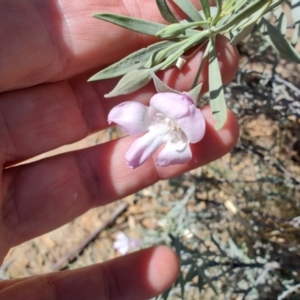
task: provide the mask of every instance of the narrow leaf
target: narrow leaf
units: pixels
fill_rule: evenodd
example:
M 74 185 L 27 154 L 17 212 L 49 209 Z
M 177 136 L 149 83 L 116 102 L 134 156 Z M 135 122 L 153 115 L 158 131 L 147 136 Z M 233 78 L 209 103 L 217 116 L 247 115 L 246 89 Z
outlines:
M 266 9 L 266 6 L 264 6 L 252 14 L 247 18 L 246 18 L 240 22 L 230 30 L 229 35 L 230 33 L 231 43 L 235 44 L 249 35 L 252 31 L 257 21 L 264 13 Z
M 167 26 L 162 24 L 161 24 L 143 20 L 115 14 L 107 13 L 100 13 L 98 14 L 94 14 L 93 17 L 109 22 L 127 29 L 141 33 L 151 35 L 155 35 L 157 31 L 158 31 L 162 29 Z
M 169 295 L 171 291 L 172 287 L 171 287 L 165 291 L 161 296 L 163 300 L 167 300 L 169 297 Z
M 156 2 L 162 16 L 167 22 L 172 23 L 176 23 L 178 22 L 176 18 L 171 11 L 167 3 L 167 0 L 156 0 Z
M 227 13 L 227 12 L 235 9 L 239 7 L 239 6 L 243 0 L 242 1 L 240 0 L 241 1 L 233 0 L 228 0 L 222 5 L 223 7 L 223 11 Z
M 233 12 L 235 13 L 230 17 L 226 23 L 221 25 L 222 26 L 217 26 L 217 30 L 215 31 L 219 32 L 226 31 L 237 24 L 243 21 L 244 19 L 258 11 L 260 8 L 264 7 L 263 11 L 261 15 L 263 15 L 265 10 L 266 11 L 270 4 L 270 0 L 258 0 L 246 6 L 241 10 L 237 12 Z
M 185 278 L 185 282 L 189 283 L 192 282 L 192 281 L 198 274 L 197 266 L 196 262 L 193 262 L 191 265 L 189 270 L 188 273 L 187 273 Z
M 296 63 L 300 63 L 300 55 L 292 46 L 281 34 L 280 32 L 264 18 L 262 18 L 259 27 L 263 35 L 273 47 L 275 50 L 277 52 L 284 56 L 290 60 L 296 62 Z
M 294 31 L 291 39 L 291 43 L 293 47 L 297 47 L 296 46 L 299 40 L 300 30 L 300 23 L 299 23 L 295 25 Z
M 217 22 L 222 12 L 222 0 L 214 0 L 215 4 L 215 5 L 217 8 L 217 10 L 213 17 L 212 24 L 213 25 L 215 25 Z
M 181 8 L 182 11 L 186 13 L 186 14 L 191 20 L 196 21 L 204 21 L 204 19 L 202 18 L 197 10 L 190 1 L 191 0 L 173 0 L 179 8 Z
M 182 46 L 173 54 L 166 59 L 163 63 L 163 65 L 160 70 L 164 70 L 176 62 L 179 57 L 186 51 L 192 47 L 200 43 L 206 38 L 209 32 L 208 30 L 204 30 L 195 35 L 190 37 L 182 42 L 184 42 Z
M 207 0 L 200 0 L 200 1 L 204 15 L 205 15 L 205 17 L 207 20 L 211 18 L 211 15 L 209 1 Z
M 234 32 L 235 31 L 230 31 L 230 36 L 231 40 L 230 42 L 235 45 L 236 44 L 240 41 L 246 38 L 252 31 L 255 26 L 255 23 L 253 23 L 249 25 L 248 26 L 243 28 L 238 31 Z
M 200 64 L 195 77 L 191 88 L 192 89 L 197 86 L 198 82 L 199 79 L 205 63 L 209 54 L 209 52 L 211 48 L 211 41 L 209 38 L 208 44 L 207 42 L 206 48 L 202 56 Z
M 172 38 L 177 37 L 185 31 L 186 29 L 209 25 L 209 22 L 207 21 L 200 21 L 196 22 L 192 22 L 182 23 L 173 24 L 169 25 L 156 33 L 156 37 L 157 36 L 161 38 Z
M 274 0 L 276 1 L 273 0 L 272 3 L 268 9 L 268 11 L 272 11 L 281 4 L 287 0 L 276 0 L 278 1 Z
M 287 18 L 283 11 L 282 11 L 280 7 L 278 7 L 274 12 L 274 14 L 276 18 L 277 28 L 283 37 L 284 36 L 285 36 L 287 28 Z
M 150 68 L 158 64 L 164 59 L 167 57 L 169 57 L 179 49 L 183 46 L 181 45 L 185 42 L 184 40 L 179 42 L 171 44 L 171 45 L 162 49 L 159 49 L 154 52 L 145 64 L 144 67 L 145 68 Z
M 128 73 L 120 79 L 120 80 L 116 86 L 110 93 L 105 95 L 106 98 L 108 98 L 131 93 L 139 89 L 147 84 L 151 79 L 151 71 L 147 69 L 142 69 L 144 70 L 134 70 Z
M 209 80 L 210 100 L 210 104 L 213 115 L 216 121 L 215 126 L 216 130 L 220 130 L 224 125 L 227 119 L 227 110 L 224 93 L 223 88 L 222 79 L 217 56 L 215 46 L 215 41 L 212 41 L 212 45 L 209 54 L 210 59 L 209 60 Z
M 172 41 L 163 41 L 152 45 L 146 48 L 143 48 L 131 54 L 119 61 L 102 70 L 91 77 L 88 81 L 93 81 L 107 79 L 122 76 L 133 70 L 137 69 L 141 69 L 147 61 L 155 52 L 165 48 L 176 43 Z

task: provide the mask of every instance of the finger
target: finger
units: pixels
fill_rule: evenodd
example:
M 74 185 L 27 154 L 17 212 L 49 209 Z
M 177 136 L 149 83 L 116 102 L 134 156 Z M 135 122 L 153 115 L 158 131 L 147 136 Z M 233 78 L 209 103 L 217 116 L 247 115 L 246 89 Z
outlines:
M 57 273 L 26 279 L 11 286 L 6 287 L 0 294 L 0 299 L 5 299 L 60 300 L 72 299 L 81 300 L 112 299 L 135 300 L 149 299 L 161 293 L 169 287 L 177 277 L 178 271 L 178 259 L 172 250 L 164 246 L 144 250 L 111 260 L 101 265 L 96 265 L 76 270 Z
M 153 0 L 144 0 L 142 6 L 135 0 L 87 1 L 72 1 L 64 0 L 44 1 L 18 0 L 9 3 L 5 0 L 0 0 L 0 23 L 1 27 L 0 40 L 5 41 L 0 48 L 0 91 L 30 86 L 45 82 L 51 82 L 61 80 L 90 69 L 108 64 L 153 41 L 153 37 L 138 34 L 109 23 L 92 18 L 92 14 L 96 12 L 108 12 L 126 15 L 156 22 L 164 22 Z
M 193 158 L 189 163 L 162 168 L 156 166 L 151 158 L 142 166 L 133 170 L 126 165 L 125 154 L 135 137 L 127 137 L 87 149 L 50 158 L 26 165 L 16 167 L 5 170 L 3 174 L 3 201 L 2 209 L 3 223 L 1 227 L 5 232 L 2 249 L 8 248 L 58 227 L 72 220 L 92 207 L 103 205 L 126 196 L 150 185 L 161 179 L 169 178 L 207 163 L 220 157 L 232 149 L 238 137 L 238 123 L 233 114 L 229 112 L 227 123 L 219 132 L 213 128 L 214 121 L 209 108 L 203 110 L 207 125 L 205 137 L 198 143 L 192 145 Z
M 1 129 L 0 134 L 2 162 L 10 165 L 15 161 L 20 161 L 53 149 L 80 140 L 90 133 L 107 128 L 107 115 L 111 108 L 122 101 L 131 100 L 147 103 L 155 91 L 152 84 L 137 93 L 111 99 L 104 99 L 103 95 L 109 92 L 116 83 L 116 80 L 92 83 L 86 83 L 87 75 L 77 76 L 72 80 L 49 84 L 45 84 L 21 90 L 4 93 L 0 95 L 0 125 Z M 173 68 L 161 74 L 166 83 L 180 91 L 189 91 L 201 59 L 202 53 L 201 51 L 188 61 L 181 72 Z M 220 36 L 217 40 L 218 57 L 224 84 L 232 79 L 238 67 L 238 54 L 236 48 L 230 44 L 226 38 Z M 207 69 L 205 69 L 201 80 L 207 88 Z

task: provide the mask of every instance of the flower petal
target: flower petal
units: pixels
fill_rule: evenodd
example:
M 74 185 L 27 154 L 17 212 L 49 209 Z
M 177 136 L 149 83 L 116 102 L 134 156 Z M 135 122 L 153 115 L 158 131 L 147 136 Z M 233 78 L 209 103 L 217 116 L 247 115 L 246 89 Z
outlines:
M 150 120 L 148 115 L 149 107 L 146 106 L 138 102 L 131 101 L 127 101 L 120 104 L 114 107 L 110 112 L 108 116 L 108 120 L 109 124 L 113 122 L 120 126 L 127 134 L 132 135 L 140 134 L 148 131 L 148 127 L 150 123 Z
M 194 103 L 186 94 L 164 93 L 158 93 L 152 97 L 150 101 L 150 105 L 164 114 L 178 124 L 181 129 L 186 135 L 190 143 L 195 143 L 201 140 L 205 133 L 205 120 L 200 110 L 196 107 Z
M 187 162 L 191 160 L 192 156 L 192 155 L 188 141 L 184 142 L 185 141 L 179 141 L 176 143 L 170 143 L 169 141 L 158 155 L 156 160 L 156 164 L 159 166 L 163 166 L 164 167 L 169 165 L 186 163 Z
M 205 133 L 206 127 L 205 119 L 204 118 L 201 111 L 194 105 L 191 105 L 189 108 L 190 111 L 188 115 L 182 117 L 182 118 L 175 120 L 181 129 L 186 135 L 190 143 L 196 143 L 200 141 L 203 137 Z
M 135 140 L 125 155 L 125 158 L 129 167 L 134 168 L 136 168 L 141 165 L 165 142 L 165 137 L 164 135 L 160 135 L 156 130 L 152 130 L 147 133 L 141 137 Z
M 127 252 L 128 254 L 129 248 L 129 244 L 125 244 L 126 243 L 122 244 L 118 244 L 120 245 L 114 244 L 114 249 L 118 251 L 120 254 L 125 255 Z
M 168 117 L 174 120 L 175 120 L 183 116 L 188 113 L 189 113 L 189 106 L 190 104 L 195 105 L 192 101 L 188 96 L 184 94 L 168 93 L 156 93 L 150 100 L 150 105 Z
M 129 244 L 129 240 L 127 236 L 122 232 L 119 232 L 117 236 L 116 235 L 116 239 L 113 244 L 113 248 L 118 251 L 123 255 L 127 253 L 128 252 L 130 247 Z

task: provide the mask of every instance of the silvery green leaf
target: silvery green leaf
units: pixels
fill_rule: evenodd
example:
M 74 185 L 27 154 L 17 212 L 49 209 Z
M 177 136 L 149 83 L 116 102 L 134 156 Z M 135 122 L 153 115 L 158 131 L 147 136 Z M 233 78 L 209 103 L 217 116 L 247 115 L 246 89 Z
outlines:
M 104 96 L 107 98 L 128 94 L 133 92 L 139 89 L 144 86 L 151 81 L 151 70 L 147 69 L 144 69 L 140 70 L 134 70 L 130 72 L 123 76 L 113 90 Z
M 162 49 L 159 49 L 152 53 L 151 57 L 150 57 L 146 63 L 145 62 L 144 68 L 150 68 L 158 64 L 164 59 L 167 57 L 169 57 L 174 53 L 180 48 L 182 47 L 182 44 L 186 41 L 179 41 L 181 42 L 174 43 L 171 45 Z
M 158 31 L 162 29 L 167 26 L 162 24 L 161 24 L 143 20 L 115 14 L 107 13 L 97 13 L 99 14 L 94 14 L 93 17 L 109 22 L 127 29 L 141 33 L 149 35 L 155 35 L 157 31 Z
M 217 9 L 216 13 L 213 16 L 212 25 L 215 25 L 217 22 L 222 12 L 222 4 L 223 6 L 222 0 L 214 0 L 215 5 Z
M 186 29 L 202 26 L 209 25 L 209 22 L 207 21 L 201 21 L 197 22 L 193 22 L 181 23 L 173 24 L 169 25 L 156 33 L 156 37 L 157 36 L 161 38 L 172 38 L 177 37 L 181 34 L 185 32 Z
M 164 48 L 177 43 L 174 41 L 164 41 L 151 45 L 147 48 L 143 48 L 131 54 L 119 61 L 102 70 L 91 77 L 88 81 L 93 81 L 106 79 L 118 77 L 128 73 L 129 72 L 136 69 L 141 69 L 150 57 L 157 51 Z
M 220 28 L 225 24 L 231 19 L 233 14 L 231 13 L 229 13 L 227 14 L 220 19 L 215 26 L 218 28 Z
M 295 24 L 299 24 L 300 22 L 300 0 L 291 0 L 292 13 L 292 17 Z
M 240 41 L 246 38 L 252 31 L 255 26 L 255 23 L 253 23 L 243 28 L 238 31 L 234 32 L 232 29 L 230 32 L 230 38 L 231 38 L 230 42 L 235 45 L 236 44 Z
M 192 85 L 192 89 L 198 85 L 198 81 L 200 77 L 202 71 L 205 63 L 209 54 L 209 52 L 211 48 L 211 39 L 209 39 L 208 44 L 207 42 L 206 48 L 202 56 L 200 65 L 198 69 Z
M 211 17 L 210 7 L 209 0 L 200 0 L 201 6 L 202 6 L 202 10 L 205 16 L 206 20 L 210 19 Z
M 220 13 L 222 11 L 222 7 L 223 3 L 222 2 L 224 1 L 220 0 L 214 0 L 215 5 Z
M 170 23 L 176 23 L 178 22 L 176 18 L 171 11 L 167 3 L 167 0 L 156 0 L 156 2 L 161 14 L 166 21 Z
M 215 128 L 217 130 L 221 130 L 224 125 L 227 119 L 227 110 L 224 93 L 223 88 L 222 79 L 217 56 L 215 47 L 215 43 L 216 42 L 212 41 L 212 45 L 209 52 L 209 80 L 210 102 L 211 109 L 214 117 L 216 121 Z
M 259 10 L 264 7 L 264 9 L 262 15 L 264 14 L 264 13 L 268 8 L 270 4 L 270 0 L 257 0 L 246 6 L 244 8 L 238 11 L 234 11 L 232 17 L 228 18 L 227 22 L 223 24 L 224 23 L 217 24 L 216 28 L 217 29 L 213 31 L 222 32 L 229 30 L 230 28 L 243 21 L 250 16 Z
M 188 38 L 183 41 L 178 43 L 179 44 L 183 46 L 179 47 L 177 51 L 171 55 L 162 63 L 163 65 L 160 70 L 164 70 L 174 64 L 181 55 L 186 51 L 192 47 L 198 44 L 202 41 L 208 36 L 209 32 L 208 30 L 202 30 L 204 31 L 199 31 L 199 33 Z
M 151 72 L 151 75 L 157 92 L 159 93 L 163 93 L 167 92 L 180 94 L 181 93 L 173 89 L 168 86 L 162 81 L 159 79 L 157 75 L 153 72 Z
M 180 7 L 183 12 L 185 12 L 188 17 L 193 21 L 204 21 L 204 19 L 202 18 L 197 10 L 190 1 L 191 0 L 173 0 L 176 4 L 179 8 Z
M 257 21 L 264 13 L 266 9 L 268 4 L 267 4 L 243 20 L 233 27 L 231 29 L 229 32 L 230 37 L 232 45 L 233 44 L 235 44 L 249 35 L 252 31 Z
M 229 11 L 233 9 L 234 10 L 240 7 L 240 5 L 245 1 L 243 0 L 227 0 L 223 5 L 223 6 L 222 10 L 227 13 Z
M 268 11 L 272 11 L 277 7 L 284 2 L 286 2 L 286 0 L 277 0 L 275 1 L 273 0 L 271 4 L 268 9 Z
M 296 63 L 300 63 L 300 55 L 292 46 L 281 34 L 280 32 L 264 18 L 262 18 L 259 25 L 259 28 L 263 35 L 276 51 L 284 56 L 290 60 L 296 62 Z
M 276 7 L 278 8 L 274 10 L 274 14 L 276 18 L 276 26 L 283 37 L 284 36 L 285 36 L 286 31 L 287 27 L 287 18 L 286 16 L 280 7 Z
M 300 23 L 299 23 L 295 25 L 294 31 L 291 39 L 291 43 L 294 48 L 297 44 L 299 40 L 300 30 Z
M 204 83 L 200 83 L 191 90 L 187 92 L 187 95 L 192 99 L 195 104 L 197 104 L 199 100 L 200 95 L 203 84 Z
M 218 13 L 218 8 L 213 6 L 211 6 L 210 9 L 210 13 L 211 17 L 217 17 Z M 200 16 L 205 20 L 206 18 L 204 13 L 202 9 L 201 11 L 199 11 Z M 209 21 L 209 25 L 212 26 L 212 24 L 210 20 L 207 20 L 208 23 Z M 206 28 L 207 28 L 210 26 L 206 26 L 204 25 L 201 27 Z

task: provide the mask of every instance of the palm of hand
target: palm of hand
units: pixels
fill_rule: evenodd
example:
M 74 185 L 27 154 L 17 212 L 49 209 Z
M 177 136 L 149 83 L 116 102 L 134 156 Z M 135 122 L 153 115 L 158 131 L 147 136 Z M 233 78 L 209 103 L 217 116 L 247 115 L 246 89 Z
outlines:
M 61 155 L 21 166 L 12 166 L 16 163 L 63 145 L 82 139 L 91 133 L 107 127 L 107 115 L 112 107 L 125 100 L 136 100 L 146 103 L 155 90 L 150 85 L 137 94 L 106 100 L 102 96 L 114 85 L 115 81 L 87 83 L 89 76 L 98 68 L 124 56 L 134 49 L 147 45 L 152 38 L 138 36 L 112 25 L 100 22 L 90 17 L 91 13 L 97 11 L 110 11 L 161 22 L 153 1 L 143 1 L 143 9 L 149 15 L 139 15 L 138 2 L 111 0 L 108 5 L 96 1 L 15 1 L 8 4 L 4 0 L 0 0 L 1 29 L 0 38 L 4 42 L 0 48 L 0 112 L 0 157 L 3 166 L 1 192 L 0 237 L 0 253 L 2 260 L 11 247 L 65 224 L 94 206 L 104 205 L 141 189 L 162 178 L 168 178 L 209 162 L 228 152 L 234 144 L 238 135 L 238 127 L 234 116 L 230 113 L 226 126 L 219 132 L 214 131 L 209 108 L 203 110 L 208 126 L 206 137 L 199 143 L 192 146 L 193 160 L 187 164 L 158 169 L 151 159 L 136 170 L 130 170 L 122 159 L 132 140 L 131 136 L 88 149 Z M 0 299 L 78 299 L 147 299 L 161 292 L 170 285 L 177 275 L 178 265 L 176 257 L 171 250 L 165 247 L 157 247 L 138 252 L 103 264 L 73 271 L 0 282 Z M 233 76 L 238 65 L 236 50 L 223 39 L 218 40 L 224 81 L 229 81 Z M 163 74 L 164 80 L 178 89 L 187 89 L 193 77 L 187 71 L 196 71 L 200 53 L 185 66 L 185 81 L 180 78 L 178 70 L 169 70 Z M 126 268 L 130 268 L 131 275 L 127 273 Z

